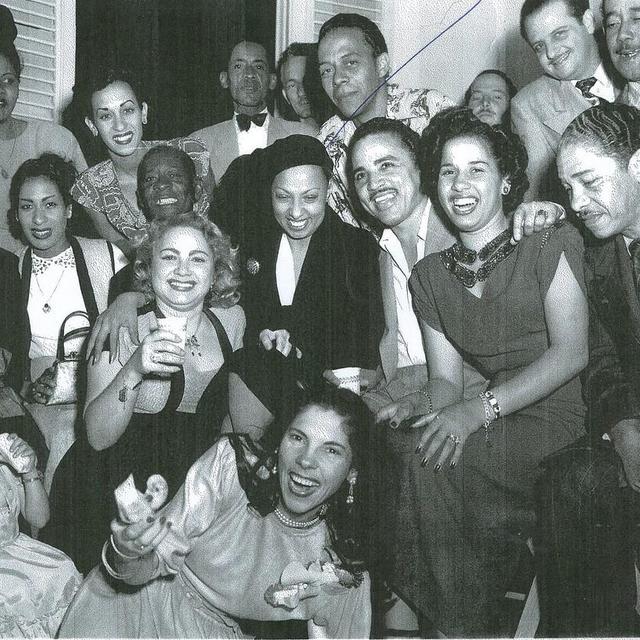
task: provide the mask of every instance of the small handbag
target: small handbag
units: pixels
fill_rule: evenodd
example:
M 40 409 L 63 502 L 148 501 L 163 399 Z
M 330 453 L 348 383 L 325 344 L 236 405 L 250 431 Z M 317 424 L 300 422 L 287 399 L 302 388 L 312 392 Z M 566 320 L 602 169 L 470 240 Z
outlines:
M 52 371 L 51 378 L 54 389 L 46 404 L 51 405 L 74 404 L 78 399 L 78 387 L 81 368 L 84 364 L 82 354 L 83 349 L 66 353 L 65 346 L 69 340 L 89 336 L 90 326 L 76 328 L 66 333 L 66 324 L 72 317 L 84 317 L 89 323 L 89 317 L 85 311 L 73 311 L 63 320 L 59 331 L 56 360 L 51 367 Z

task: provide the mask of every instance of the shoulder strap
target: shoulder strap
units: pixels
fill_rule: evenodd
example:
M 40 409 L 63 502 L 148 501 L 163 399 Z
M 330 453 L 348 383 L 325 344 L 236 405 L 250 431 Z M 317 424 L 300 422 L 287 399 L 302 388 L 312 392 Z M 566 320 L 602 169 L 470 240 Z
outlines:
M 209 309 L 205 307 L 203 309 L 206 316 L 214 327 L 223 355 L 224 361 L 228 363 L 230 361 L 233 351 L 227 333 L 218 317 Z

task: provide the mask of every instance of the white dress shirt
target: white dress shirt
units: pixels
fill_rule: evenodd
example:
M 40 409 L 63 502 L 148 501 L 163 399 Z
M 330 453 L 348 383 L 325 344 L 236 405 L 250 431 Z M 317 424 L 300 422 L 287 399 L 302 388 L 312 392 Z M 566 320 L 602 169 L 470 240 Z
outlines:
M 246 155 L 251 153 L 258 148 L 264 148 L 267 146 L 268 134 L 268 129 L 270 118 L 266 107 L 261 113 L 267 113 L 264 125 L 260 127 L 251 121 L 250 128 L 246 131 L 241 131 L 235 117 L 238 113 L 234 113 L 233 121 L 236 131 L 239 151 L 239 155 Z
M 296 286 L 293 256 L 290 244 L 286 234 L 283 233 L 280 243 L 276 263 L 276 283 L 281 306 L 291 306 L 295 294 Z
M 412 298 L 408 283 L 409 278 L 414 265 L 408 265 L 406 258 L 399 239 L 391 229 L 385 229 L 382 234 L 378 245 L 392 257 L 392 269 L 394 292 L 396 306 L 398 333 L 398 368 L 414 365 L 421 365 L 427 363 L 419 323 L 413 308 Z M 431 204 L 429 199 L 423 212 L 416 241 L 417 257 L 416 263 L 425 256 L 425 242 Z
M 590 93 L 599 98 L 611 103 L 615 101 L 617 94 L 616 89 L 601 63 L 597 68 L 593 75 L 596 79 L 596 82 L 590 90 Z M 580 78 L 571 81 L 574 85 L 582 79 Z

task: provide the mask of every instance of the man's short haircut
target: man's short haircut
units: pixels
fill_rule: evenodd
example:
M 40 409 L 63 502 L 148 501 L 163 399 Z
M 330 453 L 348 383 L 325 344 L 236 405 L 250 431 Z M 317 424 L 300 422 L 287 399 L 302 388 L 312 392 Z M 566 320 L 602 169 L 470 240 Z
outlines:
M 140 162 L 138 166 L 137 175 L 137 187 L 141 188 L 141 181 L 147 166 L 152 159 L 157 156 L 164 156 L 168 155 L 177 158 L 182 164 L 186 171 L 189 178 L 189 183 L 192 190 L 195 188 L 195 182 L 197 174 L 195 165 L 191 157 L 184 150 L 165 144 L 160 144 L 149 149 Z M 191 194 L 195 197 L 195 193 Z
M 640 149 L 640 110 L 627 105 L 603 102 L 599 105 L 588 109 L 576 117 L 568 126 L 562 136 L 560 143 L 560 148 L 569 144 L 580 144 L 600 150 L 606 157 L 613 157 L 624 165 L 628 163 L 633 154 Z
M 553 2 L 562 1 L 567 9 L 568 14 L 581 21 L 584 14 L 590 7 L 589 0 L 525 0 L 522 6 L 520 14 L 520 32 L 523 39 L 528 42 L 525 25 L 526 20 L 529 16 Z
M 518 88 L 508 75 L 503 71 L 496 69 L 486 69 L 477 74 L 477 75 L 467 89 L 464 96 L 464 104 L 467 105 L 471 96 L 471 87 L 473 83 L 478 78 L 485 75 L 494 75 L 498 76 L 504 80 L 507 87 L 508 96 L 510 100 L 517 94 Z
M 282 53 L 276 67 L 276 80 L 275 98 L 278 111 L 285 120 L 298 121 L 301 120 L 282 94 L 285 89 L 281 76 L 283 67 L 290 58 L 295 57 L 305 57 L 307 59 L 315 53 L 317 49 L 317 44 L 313 43 L 303 43 L 295 42 L 290 44 Z M 305 78 L 308 72 L 305 69 Z
M 357 28 L 362 31 L 365 41 L 372 47 L 374 56 L 376 58 L 380 55 L 388 52 L 387 44 L 379 28 L 373 21 L 366 17 L 355 13 L 339 13 L 326 21 L 321 27 L 318 38 L 318 44 L 332 31 L 339 28 Z

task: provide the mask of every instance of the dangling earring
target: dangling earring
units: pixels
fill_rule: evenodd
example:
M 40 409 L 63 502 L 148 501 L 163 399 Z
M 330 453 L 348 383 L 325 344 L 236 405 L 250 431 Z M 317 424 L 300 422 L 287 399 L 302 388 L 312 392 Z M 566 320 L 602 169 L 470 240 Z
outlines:
M 502 195 L 507 195 L 510 191 L 510 185 L 504 185 L 501 191 Z
M 356 477 L 352 477 L 348 479 L 348 481 L 349 485 L 347 499 L 346 497 L 346 504 L 351 505 L 354 503 L 354 488 L 356 481 Z

